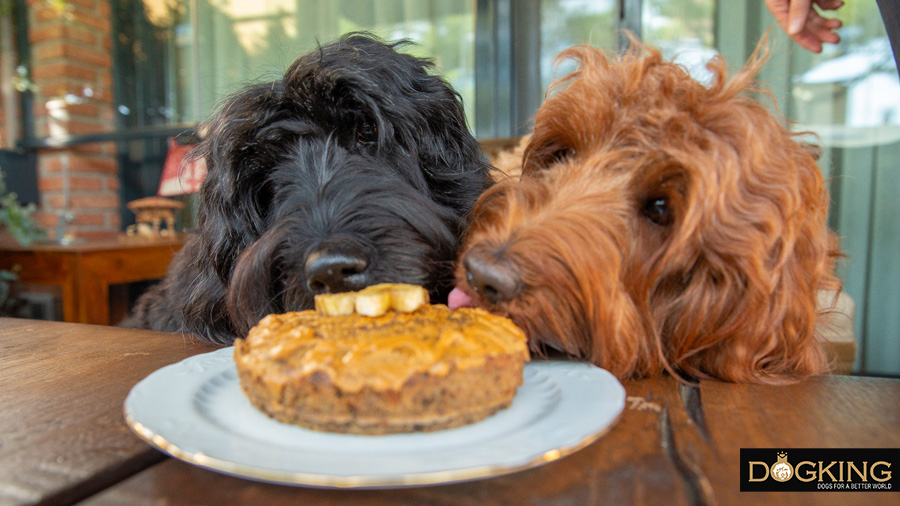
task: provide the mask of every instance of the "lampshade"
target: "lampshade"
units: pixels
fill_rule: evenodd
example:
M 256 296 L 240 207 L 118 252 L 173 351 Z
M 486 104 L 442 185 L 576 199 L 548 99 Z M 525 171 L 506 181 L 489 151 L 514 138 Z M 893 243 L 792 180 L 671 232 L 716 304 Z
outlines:
M 157 195 L 165 197 L 183 195 L 197 192 L 206 174 L 206 166 L 204 159 L 191 160 L 188 156 L 195 145 L 180 145 L 175 138 L 169 138 L 167 153 Z

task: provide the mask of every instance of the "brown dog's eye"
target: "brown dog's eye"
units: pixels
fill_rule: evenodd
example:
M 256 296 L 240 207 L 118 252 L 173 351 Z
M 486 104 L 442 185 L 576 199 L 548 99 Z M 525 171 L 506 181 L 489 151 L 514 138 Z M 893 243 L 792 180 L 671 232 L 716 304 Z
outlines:
M 550 158 L 553 163 L 561 163 L 572 157 L 574 157 L 576 153 L 575 150 L 567 147 L 562 147 L 553 152 Z
M 663 196 L 658 197 L 653 197 L 645 201 L 642 211 L 645 216 L 652 222 L 662 226 L 667 226 L 671 224 L 673 220 L 672 214 L 669 205 L 668 198 Z
M 377 141 L 378 131 L 374 123 L 367 121 L 363 121 L 359 126 L 357 130 L 357 141 L 358 145 L 368 145 Z

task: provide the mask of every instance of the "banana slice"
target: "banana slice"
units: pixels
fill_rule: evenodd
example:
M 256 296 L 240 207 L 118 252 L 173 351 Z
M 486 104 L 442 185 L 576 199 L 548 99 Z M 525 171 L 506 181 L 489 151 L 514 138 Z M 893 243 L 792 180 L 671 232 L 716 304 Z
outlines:
M 355 307 L 356 313 L 371 317 L 385 314 L 391 307 L 392 292 L 390 286 L 386 284 L 370 286 L 356 293 Z
M 348 293 L 320 294 L 315 296 L 315 309 L 319 314 L 331 316 L 340 316 L 353 314 L 355 309 L 355 304 L 356 292 L 346 292 Z
M 427 290 L 420 286 L 408 284 L 394 283 L 384 283 L 367 287 L 357 292 L 350 292 L 334 294 L 321 294 L 315 296 L 315 308 L 318 313 L 329 316 L 341 316 L 355 313 L 367 316 L 380 316 L 391 310 L 402 312 L 411 312 L 429 303 L 429 296 Z
M 412 312 L 425 305 L 429 304 L 430 301 L 428 291 L 423 287 L 415 285 L 405 284 L 391 284 L 391 308 L 396 311 L 403 312 Z

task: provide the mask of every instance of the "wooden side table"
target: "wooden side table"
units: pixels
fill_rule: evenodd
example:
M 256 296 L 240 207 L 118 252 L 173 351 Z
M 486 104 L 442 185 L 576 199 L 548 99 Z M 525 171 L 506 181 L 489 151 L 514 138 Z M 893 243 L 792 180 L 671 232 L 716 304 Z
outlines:
M 61 288 L 63 318 L 66 322 L 108 325 L 118 322 L 112 322 L 109 299 L 110 285 L 157 279 L 164 276 L 173 257 L 183 246 L 188 236 L 182 235 L 157 238 L 129 237 L 121 236 L 115 239 L 64 245 L 43 243 L 26 246 L 15 244 L 0 244 L 0 269 L 11 269 L 16 265 L 20 266 L 19 277 L 22 282 L 40 285 L 55 285 Z

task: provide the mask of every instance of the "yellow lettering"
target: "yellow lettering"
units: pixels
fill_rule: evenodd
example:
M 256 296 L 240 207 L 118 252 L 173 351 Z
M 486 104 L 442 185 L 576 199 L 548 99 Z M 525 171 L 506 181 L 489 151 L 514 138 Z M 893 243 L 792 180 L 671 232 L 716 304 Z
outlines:
M 814 470 L 808 470 L 807 473 L 808 478 L 802 478 L 800 468 L 805 465 L 812 466 L 816 465 L 810 461 L 801 461 L 795 468 L 795 472 L 797 479 L 803 482 L 808 482 L 813 480 L 816 478 L 816 474 Z
M 852 471 L 856 471 L 856 474 L 861 478 L 862 482 L 867 482 L 867 461 L 864 461 L 862 471 L 861 473 L 852 460 L 847 463 L 848 467 L 848 475 L 847 479 L 852 482 L 853 478 L 853 474 Z
M 754 461 L 750 461 L 749 475 L 748 482 L 757 482 L 764 481 L 768 478 L 769 474 L 769 469 L 768 465 L 764 462 Z M 758 479 L 754 479 L 754 466 L 758 466 L 762 466 L 765 470 L 765 474 L 762 478 Z
M 837 481 L 834 476 L 829 469 L 837 462 L 832 461 L 829 465 L 823 468 L 822 466 L 823 462 L 819 460 L 819 480 L 817 480 L 821 482 L 823 478 L 823 474 L 826 473 L 831 477 L 831 481 L 833 482 Z
M 875 473 L 875 468 L 883 465 L 890 469 L 891 463 L 883 461 L 878 461 L 871 466 L 871 475 L 872 479 L 879 482 L 883 482 L 887 481 L 891 479 L 891 471 L 884 471 L 880 474 L 881 478 L 877 477 Z

